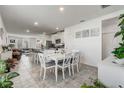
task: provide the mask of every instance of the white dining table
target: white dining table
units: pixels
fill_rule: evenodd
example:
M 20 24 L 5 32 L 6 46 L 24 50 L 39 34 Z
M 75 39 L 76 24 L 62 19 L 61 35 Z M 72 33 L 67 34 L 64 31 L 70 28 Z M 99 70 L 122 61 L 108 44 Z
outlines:
M 58 53 L 50 53 L 52 54 L 47 54 L 47 57 L 52 60 L 58 60 L 56 61 L 64 59 L 65 55 L 66 54 Z

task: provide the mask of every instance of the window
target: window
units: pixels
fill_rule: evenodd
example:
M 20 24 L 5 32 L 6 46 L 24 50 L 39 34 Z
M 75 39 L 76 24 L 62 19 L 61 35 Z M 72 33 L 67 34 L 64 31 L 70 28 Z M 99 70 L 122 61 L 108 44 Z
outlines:
M 75 38 L 84 38 L 93 37 L 101 35 L 100 34 L 99 28 L 92 28 L 90 29 L 85 29 L 81 31 L 76 32 L 75 34 Z
M 76 38 L 81 38 L 81 30 L 80 32 L 76 32 L 75 35 Z
M 83 30 L 82 33 L 82 38 L 89 37 L 89 30 L 87 29 L 88 30 Z
M 92 28 L 91 30 L 91 34 L 92 38 L 94 36 L 99 36 L 99 28 Z

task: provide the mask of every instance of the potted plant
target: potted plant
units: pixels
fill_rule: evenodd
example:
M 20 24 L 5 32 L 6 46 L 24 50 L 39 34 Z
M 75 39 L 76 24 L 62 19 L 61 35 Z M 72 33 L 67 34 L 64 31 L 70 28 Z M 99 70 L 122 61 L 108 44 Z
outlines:
M 120 36 L 121 38 L 121 42 L 119 43 L 119 47 L 115 48 L 114 51 L 111 52 L 114 54 L 115 58 L 115 62 L 120 64 L 124 64 L 124 14 L 121 14 L 119 18 L 120 22 L 118 26 L 119 26 L 120 30 L 121 31 L 116 32 L 114 37 L 116 38 L 116 37 Z
M 8 58 L 7 60 L 0 60 L 0 74 L 7 73 L 11 71 L 11 69 L 14 69 L 17 63 L 15 59 Z
M 14 78 L 20 75 L 17 72 L 10 72 L 10 68 L 13 68 L 13 65 L 14 64 L 11 59 L 9 59 L 5 61 L 5 60 L 0 60 L 0 88 L 12 88 L 13 82 L 11 81 L 12 78 Z M 9 71 L 8 71 L 8 68 L 9 68 Z M 10 72 L 9 74 L 8 72 Z M 7 72 L 7 73 L 6 72 Z
M 17 63 L 15 59 L 7 58 L 9 59 L 5 60 L 6 64 L 6 72 L 10 72 L 11 68 L 14 69 Z
M 11 72 L 2 76 L 0 76 L 0 88 L 14 88 L 12 87 L 13 85 L 13 81 L 12 83 L 11 79 L 16 77 L 20 75 L 16 72 Z
M 97 79 L 93 80 L 94 79 L 91 79 L 91 83 L 93 84 L 89 85 L 88 86 L 85 82 L 82 86 L 81 84 L 81 88 L 108 88 L 106 86 Z
M 2 74 L 6 72 L 6 64 L 4 60 L 0 60 L 0 74 Z

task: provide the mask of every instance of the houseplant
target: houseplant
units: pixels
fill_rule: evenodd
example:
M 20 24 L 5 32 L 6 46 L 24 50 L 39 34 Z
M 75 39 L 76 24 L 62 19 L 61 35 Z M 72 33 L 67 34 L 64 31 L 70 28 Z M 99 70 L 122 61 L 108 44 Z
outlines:
M 0 60 L 0 74 L 1 74 L 5 73 L 6 69 L 6 64 L 4 60 Z
M 85 82 L 81 87 L 82 88 L 106 88 L 106 86 L 97 79 L 93 80 L 92 78 L 91 80 L 92 84 L 91 85 L 87 85 Z
M 15 59 L 7 58 L 9 59 L 5 60 L 6 66 L 6 72 L 10 72 L 11 68 L 14 69 L 16 65 L 17 64 Z
M 13 64 L 15 64 L 11 61 L 13 60 L 7 59 L 9 60 L 4 61 L 6 60 L 0 60 L 0 88 L 12 88 L 13 82 L 12 83 L 11 79 L 16 77 L 20 75 L 16 72 L 12 72 L 8 71 L 8 67 L 9 69 L 12 68 L 13 68 Z M 7 73 L 6 74 L 6 72 L 7 72 Z M 11 73 L 8 73 L 9 72 Z
M 120 30 L 121 31 L 116 32 L 114 37 L 116 38 L 116 37 L 120 36 L 121 38 L 121 42 L 119 43 L 119 47 L 115 48 L 114 51 L 111 52 L 114 54 L 115 58 L 115 62 L 120 64 L 124 64 L 124 14 L 121 14 L 119 18 L 120 22 L 118 26 L 119 26 Z
M 0 88 L 12 88 L 13 84 L 13 81 L 12 83 L 11 79 L 16 77 L 20 75 L 16 72 L 10 72 L 10 73 L 2 75 L 1 77 L 0 75 Z
M 15 59 L 8 58 L 7 60 L 0 60 L 0 74 L 6 73 L 10 72 L 11 69 L 14 69 L 17 63 L 16 63 Z

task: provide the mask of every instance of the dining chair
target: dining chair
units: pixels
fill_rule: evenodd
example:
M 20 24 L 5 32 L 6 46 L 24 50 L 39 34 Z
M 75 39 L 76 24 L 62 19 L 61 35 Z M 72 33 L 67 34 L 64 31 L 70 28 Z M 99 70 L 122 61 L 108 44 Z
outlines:
M 42 68 L 44 70 L 43 79 L 44 80 L 45 80 L 46 74 L 46 70 L 50 69 L 55 68 L 56 64 L 55 66 L 55 61 L 51 60 L 47 60 L 47 58 L 44 54 L 40 53 L 38 53 L 38 55 L 41 67 L 40 72 L 40 78 L 42 74 Z M 56 76 L 56 73 L 55 74 Z
M 74 76 L 74 67 L 76 64 L 77 68 L 77 72 L 79 72 L 79 68 L 80 56 L 79 51 L 72 51 L 72 62 L 71 63 L 72 73 Z
M 65 79 L 65 68 L 68 68 L 69 74 L 70 77 L 71 75 L 71 73 L 70 64 L 72 56 L 71 53 L 67 53 L 69 54 L 65 54 L 65 56 L 62 62 L 58 62 L 57 67 L 62 69 L 63 79 Z
M 44 52 L 40 49 L 36 49 L 34 50 L 33 51 L 33 59 L 34 63 L 35 63 L 39 64 L 39 60 L 38 53 L 42 53 Z

